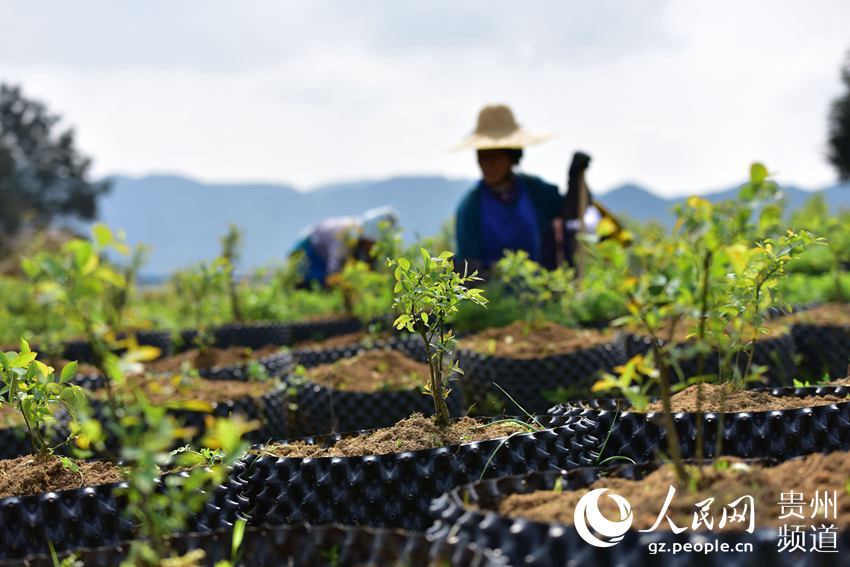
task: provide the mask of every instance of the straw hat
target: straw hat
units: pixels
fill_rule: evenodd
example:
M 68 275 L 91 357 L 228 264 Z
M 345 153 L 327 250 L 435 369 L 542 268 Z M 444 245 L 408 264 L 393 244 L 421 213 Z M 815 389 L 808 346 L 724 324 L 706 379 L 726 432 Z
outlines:
M 472 134 L 452 150 L 471 149 L 481 150 L 490 149 L 519 149 L 551 139 L 554 134 L 533 134 L 522 128 L 517 122 L 510 108 L 505 105 L 486 105 L 479 113 L 476 127 Z

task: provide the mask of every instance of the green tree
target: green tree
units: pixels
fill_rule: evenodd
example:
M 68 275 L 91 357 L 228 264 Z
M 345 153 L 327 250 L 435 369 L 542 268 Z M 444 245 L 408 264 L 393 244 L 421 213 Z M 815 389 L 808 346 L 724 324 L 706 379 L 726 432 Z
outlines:
M 842 96 L 833 101 L 829 116 L 829 144 L 828 157 L 833 166 L 837 169 L 839 177 L 844 180 L 850 179 L 850 54 L 849 52 L 841 73 L 842 78 L 846 91 Z
M 98 197 L 109 190 L 109 182 L 93 182 L 89 180 L 90 159 L 80 154 L 75 146 L 74 132 L 71 128 L 58 131 L 59 116 L 49 112 L 43 103 L 26 98 L 19 87 L 0 84 L 0 203 L 0 245 L 4 238 L 11 236 L 28 226 L 41 227 L 60 217 L 73 217 L 85 220 L 96 218 Z

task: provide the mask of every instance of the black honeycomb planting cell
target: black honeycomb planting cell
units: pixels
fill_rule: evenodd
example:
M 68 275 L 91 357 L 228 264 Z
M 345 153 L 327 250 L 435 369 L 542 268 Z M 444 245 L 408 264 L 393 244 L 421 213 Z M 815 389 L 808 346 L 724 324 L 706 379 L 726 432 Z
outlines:
M 352 566 L 373 567 L 399 566 L 414 567 L 495 567 L 507 565 L 505 559 L 499 554 L 470 545 L 459 545 L 441 540 L 432 540 L 421 534 L 408 533 L 397 530 L 383 530 L 338 526 L 301 526 L 269 526 L 247 529 L 240 549 L 241 565 L 261 567 L 278 567 L 282 565 L 330 567 Z M 195 549 L 204 549 L 205 555 L 201 565 L 211 567 L 231 557 L 232 530 L 223 529 L 207 533 L 189 534 L 171 539 L 172 548 L 180 555 Z M 126 544 L 120 546 L 78 550 L 77 555 L 84 565 L 92 567 L 110 567 L 120 564 L 126 557 L 130 545 Z M 50 556 L 42 555 L 4 564 L 25 567 L 54 567 Z
M 485 403 L 489 393 L 504 401 L 507 413 L 513 415 L 522 414 L 524 410 L 530 413 L 544 412 L 555 403 L 587 395 L 600 372 L 609 371 L 626 361 L 626 355 L 620 339 L 608 343 L 568 354 L 532 359 L 517 359 L 494 356 L 460 348 L 456 355 L 464 374 L 461 378 L 461 383 L 467 394 L 467 403 Z M 506 391 L 517 403 L 512 403 L 493 383 Z
M 706 413 L 702 415 L 704 435 L 704 456 L 714 457 L 718 432 L 722 429 L 721 454 L 749 458 L 767 458 L 784 459 L 819 452 L 823 453 L 850 449 L 850 401 L 817 406 L 764 412 Z M 562 404 L 551 409 L 549 425 L 557 425 L 562 418 L 571 419 L 579 416 L 594 424 L 596 431 L 583 436 L 583 440 L 588 443 L 579 458 L 582 464 L 590 466 L 612 456 L 626 457 L 638 463 L 651 462 L 667 451 L 666 429 L 663 424 L 663 414 L 655 412 L 644 413 L 631 411 L 626 400 L 602 399 Z M 697 424 L 698 414 L 679 412 L 673 415 L 683 458 L 696 457 Z M 824 395 L 850 396 L 850 386 L 820 386 L 818 387 L 764 389 L 773 395 L 804 397 Z
M 531 470 L 547 470 L 577 467 L 574 454 L 586 445 L 582 435 L 594 428 L 579 416 L 561 419 L 559 427 L 510 437 L 506 440 L 491 440 L 435 449 L 373 456 L 306 458 L 281 458 L 261 452 L 250 454 L 235 465 L 231 479 L 238 487 L 229 492 L 238 493 L 243 513 L 254 524 L 326 524 L 335 523 L 421 530 L 429 525 L 428 508 L 431 499 L 456 486 L 479 478 L 521 473 Z M 335 435 L 303 440 L 309 444 L 331 444 L 343 436 Z
M 580 468 L 564 472 L 538 472 L 526 475 L 489 479 L 459 487 L 433 501 L 431 511 L 435 521 L 428 534 L 436 538 L 451 536 L 452 541 L 499 551 L 512 566 L 559 567 L 566 565 L 602 567 L 636 566 L 705 567 L 742 567 L 752 565 L 830 567 L 846 564 L 846 553 L 850 551 L 850 530 L 845 529 L 838 534 L 838 553 L 781 553 L 777 551 L 777 530 L 756 527 L 755 533 L 739 532 L 718 532 L 700 533 L 689 530 L 676 536 L 670 530 L 645 533 L 630 530 L 620 542 L 609 548 L 595 547 L 583 540 L 572 525 L 550 524 L 503 516 L 496 512 L 501 501 L 509 495 L 529 493 L 539 490 L 553 490 L 556 480 L 560 479 L 561 490 L 583 490 L 603 475 L 639 480 L 654 470 L 658 465 L 626 465 L 614 468 Z M 752 544 L 752 553 L 670 553 L 650 554 L 650 546 L 662 544 L 670 551 L 674 543 L 703 544 L 714 541 L 731 545 L 746 542 Z

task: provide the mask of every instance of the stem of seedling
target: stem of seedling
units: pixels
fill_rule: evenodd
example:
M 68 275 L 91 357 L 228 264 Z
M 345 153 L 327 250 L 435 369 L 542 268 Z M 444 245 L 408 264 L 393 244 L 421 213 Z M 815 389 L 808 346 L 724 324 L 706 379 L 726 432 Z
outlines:
M 642 312 L 639 317 L 644 328 L 650 337 L 653 354 L 659 373 L 659 384 L 662 403 L 664 425 L 667 432 L 668 449 L 672 459 L 677 477 L 682 486 L 687 485 L 689 477 L 682 461 L 678 435 L 672 413 L 670 377 L 670 359 L 665 355 L 664 350 L 655 328 L 649 324 L 644 314 Z M 637 298 L 631 295 L 631 300 L 638 304 Z
M 700 318 L 698 335 L 700 343 L 700 347 L 698 363 L 698 375 L 703 377 L 705 370 L 705 339 L 708 316 L 708 304 L 710 280 L 710 273 L 712 262 L 713 254 L 711 250 L 707 250 L 703 259 L 703 274 Z M 704 454 L 704 428 L 702 410 L 702 393 L 703 395 L 702 382 L 697 384 L 696 449 L 696 459 L 698 463 L 702 462 Z
M 669 378 L 669 364 L 662 352 L 662 348 L 657 337 L 652 335 L 652 347 L 654 355 L 659 366 L 659 382 L 663 412 L 663 418 L 667 432 L 668 448 L 673 462 L 677 477 L 681 485 L 686 485 L 689 478 L 682 461 L 678 435 L 672 413 L 671 398 L 671 390 Z

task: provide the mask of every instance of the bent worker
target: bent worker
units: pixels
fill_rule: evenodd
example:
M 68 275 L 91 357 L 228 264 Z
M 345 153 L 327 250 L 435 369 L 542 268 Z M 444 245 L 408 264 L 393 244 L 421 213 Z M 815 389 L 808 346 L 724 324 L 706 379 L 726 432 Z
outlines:
M 467 262 L 470 268 L 485 273 L 508 251 L 525 250 L 533 260 L 550 269 L 556 266 L 553 220 L 560 215 L 562 200 L 557 187 L 537 177 L 516 171 L 526 147 L 549 139 L 552 135 L 534 135 L 519 126 L 510 108 L 504 105 L 489 105 L 480 110 L 475 131 L 456 148 L 475 149 L 482 178 L 461 201 L 456 212 L 457 265 Z
M 381 231 L 397 226 L 399 218 L 397 212 L 391 207 L 379 207 L 368 211 L 359 217 L 336 217 L 328 218 L 310 227 L 301 233 L 301 238 L 290 254 L 290 257 L 300 252 L 304 254 L 304 264 L 302 269 L 304 278 L 303 285 L 309 287 L 315 284 L 326 286 L 328 277 L 341 271 L 349 257 L 370 262 L 370 253 L 373 245 L 381 237 Z

